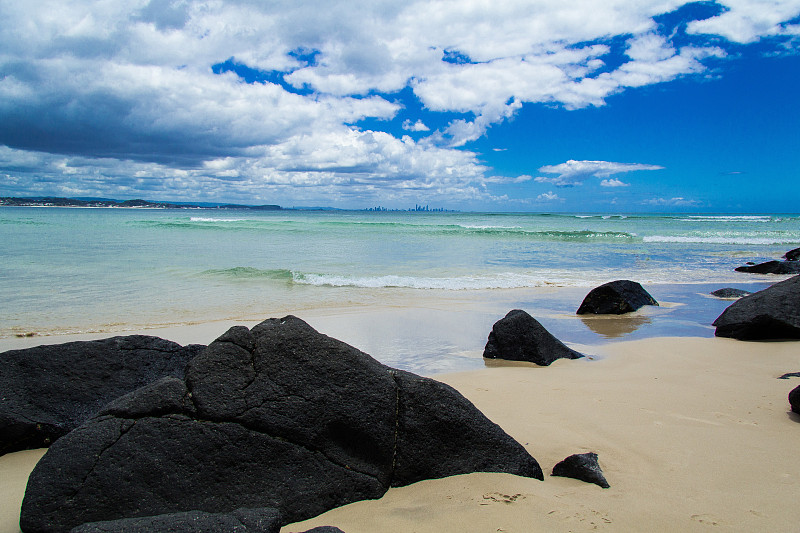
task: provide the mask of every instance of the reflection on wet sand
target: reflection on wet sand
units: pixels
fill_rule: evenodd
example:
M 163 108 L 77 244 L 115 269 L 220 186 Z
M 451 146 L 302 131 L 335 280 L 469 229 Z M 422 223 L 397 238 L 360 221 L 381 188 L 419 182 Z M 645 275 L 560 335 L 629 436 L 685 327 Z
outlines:
M 617 338 L 635 331 L 641 327 L 651 323 L 651 317 L 643 314 L 632 313 L 625 315 L 583 315 L 579 317 L 581 320 L 589 329 L 605 338 Z

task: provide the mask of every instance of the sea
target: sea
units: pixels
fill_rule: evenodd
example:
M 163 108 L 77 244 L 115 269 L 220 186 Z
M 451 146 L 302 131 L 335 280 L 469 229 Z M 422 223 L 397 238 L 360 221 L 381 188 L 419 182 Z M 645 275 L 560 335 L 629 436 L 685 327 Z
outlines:
M 778 258 L 800 244 L 800 216 L 793 214 L 734 215 L 648 214 L 575 214 L 372 211 L 14 207 L 0 207 L 0 338 L 94 332 L 111 333 L 225 320 L 248 322 L 290 314 L 313 318 L 360 348 L 390 364 L 429 373 L 462 369 L 481 364 L 479 357 L 492 323 L 514 308 L 524 308 L 567 343 L 583 345 L 658 335 L 713 335 L 712 320 L 730 303 L 707 295 L 716 288 L 733 287 L 758 290 L 787 277 L 734 272 L 736 266 Z M 603 320 L 577 319 L 574 312 L 589 289 L 618 278 L 639 281 L 662 305 L 626 318 Z

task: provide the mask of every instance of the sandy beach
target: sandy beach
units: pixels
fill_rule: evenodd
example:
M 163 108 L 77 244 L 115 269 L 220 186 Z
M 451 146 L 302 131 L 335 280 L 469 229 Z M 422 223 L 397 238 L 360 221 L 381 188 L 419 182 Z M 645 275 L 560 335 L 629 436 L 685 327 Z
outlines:
M 561 360 L 548 367 L 495 363 L 474 371 L 435 375 L 436 379 L 452 385 L 518 441 L 538 460 L 546 474 L 545 482 L 501 474 L 473 474 L 423 482 L 389 491 L 381 500 L 358 502 L 329 512 L 305 522 L 284 527 L 283 532 L 302 531 L 318 525 L 334 525 L 349 533 L 369 532 L 556 531 L 705 531 L 710 528 L 733 531 L 797 531 L 800 512 L 794 504 L 800 483 L 800 458 L 796 452 L 800 418 L 790 412 L 786 396 L 800 379 L 778 380 L 783 373 L 800 371 L 800 342 L 746 342 L 716 338 L 663 337 L 590 346 L 571 345 L 593 357 L 575 361 Z M 37 449 L 0 457 L 0 533 L 16 533 L 19 508 L 28 474 L 43 452 Z M 570 479 L 548 476 L 553 466 L 567 455 L 595 451 L 611 487 L 607 489 Z M 208 343 L 227 325 L 215 324 L 146 332 L 182 342 Z M 318 329 L 333 336 L 341 321 L 332 316 L 319 316 L 308 321 Z M 35 340 L 6 338 L 0 348 L 6 350 Z M 49 338 L 48 343 L 67 339 Z

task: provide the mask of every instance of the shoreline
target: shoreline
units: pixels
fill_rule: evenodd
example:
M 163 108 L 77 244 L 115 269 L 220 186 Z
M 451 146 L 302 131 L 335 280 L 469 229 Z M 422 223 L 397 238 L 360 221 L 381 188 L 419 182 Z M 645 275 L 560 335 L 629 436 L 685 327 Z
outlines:
M 727 531 L 794 531 L 800 515 L 794 500 L 800 485 L 800 457 L 795 453 L 800 417 L 790 412 L 786 396 L 800 379 L 779 380 L 779 375 L 800 370 L 800 342 L 748 342 L 717 338 L 668 337 L 615 342 L 589 347 L 599 355 L 596 360 L 558 360 L 547 368 L 528 364 L 496 365 L 472 371 L 440 374 L 434 378 L 456 388 L 492 420 L 527 448 L 545 470 L 545 482 L 501 474 L 480 473 L 426 481 L 389 491 L 383 498 L 346 505 L 304 522 L 283 527 L 282 533 L 301 531 L 320 525 L 334 525 L 349 533 L 380 531 L 456 532 L 465 531 L 637 531 L 704 531 L 712 525 Z M 41 452 L 33 450 L 0 457 L 3 509 L 1 533 L 18 533 L 14 519 L 28 473 Z M 569 454 L 595 451 L 611 487 L 607 490 L 571 479 L 549 477 L 553 465 Z

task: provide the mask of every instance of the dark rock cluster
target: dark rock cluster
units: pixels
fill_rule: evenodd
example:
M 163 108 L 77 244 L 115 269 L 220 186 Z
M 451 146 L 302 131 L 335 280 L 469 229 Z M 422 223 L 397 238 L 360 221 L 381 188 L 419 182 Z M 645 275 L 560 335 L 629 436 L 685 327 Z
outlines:
M 389 488 L 427 479 L 479 471 L 502 472 L 543 479 L 541 468 L 525 449 L 452 388 L 433 380 L 386 367 L 357 349 L 319 333 L 297 317 L 267 320 L 252 329 L 234 326 L 188 363 L 184 377 L 166 377 L 120 397 L 103 408 L 98 414 L 54 443 L 31 474 L 22 507 L 21 526 L 24 532 L 62 532 L 85 523 L 179 514 L 167 520 L 186 519 L 181 513 L 200 511 L 209 522 L 237 520 L 246 515 L 257 521 L 263 515 L 235 510 L 277 508 L 282 524 L 307 519 L 332 508 L 359 500 L 379 497 Z

